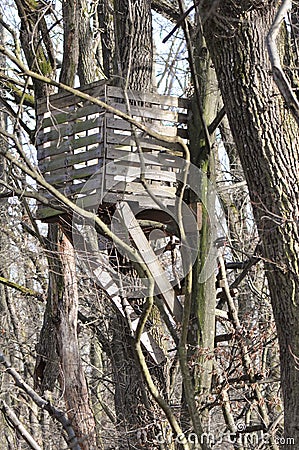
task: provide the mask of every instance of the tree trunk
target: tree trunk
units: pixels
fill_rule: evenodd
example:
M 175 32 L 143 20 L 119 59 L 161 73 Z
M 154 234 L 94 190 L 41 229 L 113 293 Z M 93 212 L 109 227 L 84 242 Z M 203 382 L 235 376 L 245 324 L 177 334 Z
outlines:
M 79 57 L 79 35 L 80 13 L 80 4 L 79 0 L 65 0 L 62 2 L 63 20 L 64 33 L 63 50 L 63 56 L 62 69 L 60 75 L 60 82 L 74 87 L 75 77 L 77 72 Z
M 74 248 L 64 234 L 61 235 L 58 249 L 61 262 L 63 278 L 60 279 L 63 284 L 63 297 L 61 302 L 57 306 L 58 318 L 57 325 L 58 347 L 62 374 L 61 375 L 61 385 L 63 389 L 65 401 L 69 417 L 71 421 L 77 436 L 81 441 L 80 446 L 85 450 L 97 449 L 95 430 L 95 423 L 92 411 L 89 402 L 89 394 L 80 355 L 77 333 L 78 295 L 78 291 L 74 253 Z
M 242 2 L 234 5 L 229 1 L 222 1 L 216 9 L 211 9 L 210 2 L 205 0 L 202 11 L 205 35 L 215 66 L 219 83 L 234 139 L 238 148 L 244 172 L 248 185 L 255 218 L 263 246 L 263 254 L 280 345 L 281 361 L 281 378 L 285 409 L 285 438 L 294 438 L 297 446 L 299 442 L 299 374 L 298 367 L 299 345 L 299 271 L 298 200 L 299 149 L 298 128 L 285 106 L 273 81 L 265 41 L 276 11 L 273 2 L 264 2 L 268 5 L 256 9 L 253 2 Z
M 49 281 L 47 305 L 40 340 L 37 348 L 38 356 L 35 369 L 35 381 L 42 391 L 47 390 L 53 390 L 56 379 L 59 378 L 68 415 L 83 450 L 90 450 L 99 448 L 96 443 L 95 424 L 92 410 L 89 401 L 89 393 L 81 361 L 77 332 L 78 298 L 78 290 L 73 246 L 55 224 L 50 226 L 48 237 L 51 242 L 49 262 Z
M 191 198 L 191 204 L 201 217 L 198 256 L 192 269 L 192 322 L 190 336 L 190 343 L 194 350 L 194 357 L 198 362 L 194 369 L 194 385 L 195 391 L 201 405 L 205 404 L 207 397 L 210 392 L 214 360 L 213 356 L 214 350 L 215 327 L 216 283 L 214 271 L 202 280 L 203 271 L 207 259 L 211 242 L 211 234 L 210 219 L 205 208 L 208 203 L 213 211 L 216 199 L 208 198 L 210 191 L 208 187 L 210 182 L 214 182 L 215 175 L 214 156 L 205 140 L 202 119 L 205 121 L 206 126 L 210 125 L 216 116 L 219 102 L 219 94 L 215 72 L 210 60 L 203 37 L 199 34 L 196 39 L 196 48 L 192 58 L 197 80 L 193 80 L 195 91 L 192 100 L 192 113 L 188 127 L 190 139 L 190 148 L 191 160 L 202 172 L 202 177 L 200 189 L 200 198 Z M 210 138 L 210 145 L 215 139 L 215 133 Z
M 115 5 L 115 22 L 116 52 L 117 66 L 115 69 L 115 76 L 120 78 L 120 85 L 127 83 L 129 88 L 142 91 L 151 91 L 153 80 L 153 53 L 152 32 L 151 5 L 149 0 L 116 0 Z

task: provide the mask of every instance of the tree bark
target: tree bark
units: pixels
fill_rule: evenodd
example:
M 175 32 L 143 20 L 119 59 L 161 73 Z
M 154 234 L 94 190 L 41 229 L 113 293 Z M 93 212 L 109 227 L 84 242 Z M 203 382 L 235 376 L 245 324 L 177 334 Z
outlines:
M 78 297 L 78 288 L 77 284 L 75 260 L 73 247 L 64 234 L 62 233 L 58 247 L 61 263 L 63 277 L 60 282 L 63 283 L 63 297 L 57 306 L 58 317 L 57 326 L 58 346 L 61 368 L 61 385 L 63 389 L 65 401 L 69 417 L 80 443 L 82 449 L 87 450 L 97 449 L 94 417 L 89 402 L 89 394 L 80 355 L 77 333 Z
M 153 54 L 152 31 L 151 4 L 149 0 L 116 0 L 115 5 L 115 27 L 117 66 L 115 70 L 115 76 L 119 77 L 119 81 L 123 86 L 126 82 L 130 89 L 145 91 L 151 91 L 153 79 Z
M 204 31 L 216 70 L 219 83 L 234 139 L 238 148 L 244 172 L 248 185 L 255 218 L 263 246 L 263 254 L 278 334 L 281 357 L 281 377 L 285 411 L 285 438 L 294 438 L 297 445 L 299 441 L 299 373 L 296 358 L 299 354 L 299 273 L 298 192 L 299 152 L 298 127 L 285 107 L 273 80 L 265 41 L 276 11 L 275 2 L 264 2 L 258 9 L 253 2 L 242 2 L 232 5 L 231 1 L 222 1 L 216 8 L 212 9 L 209 1 L 205 1 L 201 12 L 204 25 Z
M 79 35 L 80 13 L 80 4 L 79 0 L 62 1 L 63 21 L 64 32 L 63 51 L 63 57 L 62 68 L 60 76 L 60 82 L 74 87 L 75 77 L 77 72 L 79 57 Z

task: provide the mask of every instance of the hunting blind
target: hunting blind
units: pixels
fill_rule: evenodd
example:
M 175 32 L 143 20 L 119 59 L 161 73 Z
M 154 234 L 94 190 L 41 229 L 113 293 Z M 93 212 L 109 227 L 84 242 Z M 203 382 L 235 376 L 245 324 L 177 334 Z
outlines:
M 152 138 L 144 132 L 132 127 L 130 123 L 96 104 L 69 93 L 63 92 L 38 101 L 37 108 L 38 123 L 37 142 L 38 167 L 45 179 L 67 197 L 78 203 L 86 209 L 97 211 L 101 204 L 114 204 L 121 200 L 132 202 L 145 207 L 153 206 L 153 201 L 142 182 L 142 178 L 150 188 L 153 195 L 167 207 L 174 205 L 177 186 L 177 174 L 182 163 L 172 156 L 183 157 L 182 149 L 179 144 L 169 143 Z M 121 88 L 110 86 L 100 81 L 80 88 L 80 91 L 101 100 L 107 104 L 130 115 L 137 121 L 166 136 L 180 136 L 187 139 L 186 129 L 188 100 L 180 98 L 149 93 L 129 91 L 126 96 Z M 56 199 L 40 188 L 41 193 L 51 199 L 51 208 L 39 205 L 37 215 L 39 219 L 47 221 L 60 214 L 59 205 Z

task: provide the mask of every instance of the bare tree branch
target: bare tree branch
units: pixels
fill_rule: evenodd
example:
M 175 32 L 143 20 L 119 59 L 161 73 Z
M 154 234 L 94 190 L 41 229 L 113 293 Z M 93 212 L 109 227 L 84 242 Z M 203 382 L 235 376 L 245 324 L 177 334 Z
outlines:
M 0 283 L 13 288 L 25 295 L 32 296 L 38 299 L 39 301 L 44 302 L 43 294 L 39 292 L 33 290 L 20 285 L 8 279 L 1 276 L 0 277 Z
M 30 433 L 29 433 L 13 411 L 6 403 L 2 398 L 0 401 L 0 408 L 9 424 L 21 435 L 30 447 L 31 449 L 36 450 L 42 450 L 42 449 L 33 438 Z
M 279 53 L 276 42 L 280 29 L 280 27 L 287 13 L 292 7 L 292 0 L 284 0 L 281 5 L 278 11 L 275 19 L 271 27 L 267 37 L 267 44 L 269 56 L 271 62 L 273 74 L 273 78 L 276 83 L 279 90 L 291 112 L 297 123 L 299 124 L 299 103 L 296 96 L 286 75 L 283 70 L 281 65 Z
M 14 380 L 16 385 L 28 395 L 38 407 L 45 410 L 62 425 L 63 429 L 67 432 L 69 447 L 75 450 L 81 450 L 79 443 L 74 431 L 70 422 L 67 418 L 65 413 L 61 410 L 52 405 L 50 402 L 39 396 L 37 392 L 26 383 L 15 369 L 11 365 L 7 360 L 2 352 L 0 350 L 0 364 L 3 364 L 5 368 L 7 373 L 12 376 Z

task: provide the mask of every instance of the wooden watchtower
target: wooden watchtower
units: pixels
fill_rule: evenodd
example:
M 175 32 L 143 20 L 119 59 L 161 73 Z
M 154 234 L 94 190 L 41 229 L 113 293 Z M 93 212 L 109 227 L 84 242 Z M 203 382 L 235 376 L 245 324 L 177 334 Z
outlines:
M 80 198 L 84 208 L 96 211 L 101 203 L 114 204 L 121 200 L 133 202 L 145 207 L 149 207 L 149 196 L 141 182 L 141 163 L 138 145 L 142 150 L 142 162 L 146 170 L 142 173 L 152 192 L 166 207 L 173 205 L 177 186 L 176 174 L 178 170 L 176 161 L 170 155 L 183 156 L 180 145 L 157 140 L 137 130 L 133 133 L 131 125 L 126 121 L 98 106 L 77 96 L 65 92 L 52 95 L 46 99 L 40 99 L 37 106 L 38 122 L 37 147 L 38 168 L 47 181 L 67 197 L 77 202 Z M 121 111 L 130 113 L 134 118 L 150 128 L 165 135 L 187 137 L 186 127 L 188 100 L 169 96 L 132 91 L 128 92 L 129 112 L 127 107 L 122 89 L 110 86 L 100 81 L 80 88 L 80 91 L 99 99 Z M 50 221 L 60 214 L 59 205 L 55 199 L 51 197 L 51 208 L 38 205 L 37 218 L 46 221 Z
M 177 322 L 181 321 L 182 307 L 167 277 L 134 214 L 134 207 L 150 213 L 148 218 L 161 223 L 161 204 L 167 211 L 175 208 L 178 185 L 178 175 L 184 164 L 182 149 L 180 145 L 153 138 L 118 116 L 93 102 L 67 92 L 62 92 L 40 100 L 37 106 L 38 123 L 37 144 L 38 167 L 45 179 L 59 191 L 85 209 L 93 211 L 102 218 L 110 207 L 120 204 L 123 217 L 123 226 L 127 229 L 132 245 L 139 249 L 154 278 L 163 297 L 167 313 Z M 101 81 L 80 88 L 80 91 L 98 99 L 115 108 L 128 114 L 151 129 L 167 136 L 179 136 L 187 140 L 187 126 L 188 100 L 174 97 L 155 94 L 130 91 L 125 95 L 121 88 L 111 86 Z M 111 268 L 104 270 L 107 260 L 99 252 L 98 259 L 94 264 L 93 274 L 119 311 L 124 314 L 117 281 L 117 275 Z M 50 200 L 51 207 L 39 204 L 36 217 L 46 222 L 57 221 L 64 211 L 57 199 L 40 187 L 40 192 Z M 142 341 L 146 349 L 156 363 L 163 361 L 163 354 L 148 332 L 142 335 Z M 136 327 L 138 320 L 129 304 L 126 308 L 126 314 L 130 314 L 132 322 Z M 148 190 L 145 186 L 150 186 L 150 195 Z

